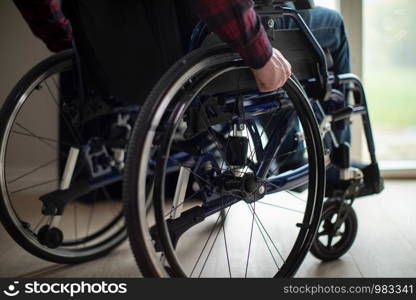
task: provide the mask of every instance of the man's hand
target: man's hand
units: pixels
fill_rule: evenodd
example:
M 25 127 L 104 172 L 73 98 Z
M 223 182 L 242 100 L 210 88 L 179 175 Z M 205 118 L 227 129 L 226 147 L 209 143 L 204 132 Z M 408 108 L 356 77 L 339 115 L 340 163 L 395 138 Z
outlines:
M 261 92 L 269 92 L 274 91 L 282 87 L 287 81 L 291 74 L 291 66 L 290 64 L 277 49 L 273 49 L 273 54 L 269 61 L 267 62 L 265 66 L 259 69 L 251 69 L 255 77 L 258 87 Z

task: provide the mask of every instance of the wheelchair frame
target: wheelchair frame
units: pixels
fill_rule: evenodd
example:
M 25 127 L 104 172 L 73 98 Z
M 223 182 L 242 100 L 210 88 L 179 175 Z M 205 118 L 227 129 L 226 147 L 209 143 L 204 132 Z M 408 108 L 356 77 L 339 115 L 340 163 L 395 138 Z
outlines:
M 318 85 L 321 92 L 321 99 L 325 100 L 333 85 L 345 86 L 348 93 L 353 93 L 355 103 L 329 115 L 325 114 L 318 100 L 311 99 L 311 103 L 320 122 L 321 135 L 323 139 L 330 133 L 329 137 L 335 149 L 339 148 L 338 142 L 331 131 L 331 123 L 342 120 L 347 120 L 353 115 L 361 115 L 371 163 L 364 171 L 364 183 L 368 194 L 381 192 L 383 185 L 378 166 L 374 141 L 364 88 L 359 78 L 353 74 L 332 75 L 328 73 L 328 66 L 325 53 L 299 13 L 295 10 L 268 3 L 268 5 L 257 5 L 257 11 L 262 18 L 273 42 L 280 40 L 274 35 L 279 35 L 279 31 L 274 30 L 272 21 L 274 17 L 287 16 L 293 19 L 300 28 L 296 33 L 305 39 L 306 48 L 315 59 L 317 63 L 313 67 L 309 66 L 305 69 L 302 61 L 295 61 L 294 66 L 295 72 L 308 73 L 312 72 L 313 77 L 318 80 L 311 84 Z M 115 171 L 109 174 L 92 178 L 88 181 L 74 183 L 66 190 L 59 190 L 41 197 L 43 204 L 42 214 L 58 218 L 66 205 L 72 200 L 80 197 L 100 188 L 124 180 L 121 171 Z M 285 172 L 269 179 L 272 184 L 267 187 L 266 193 L 270 194 L 303 186 L 308 182 L 308 165 Z M 261 114 L 282 104 L 275 101 L 263 101 L 266 97 L 276 95 L 279 91 L 271 93 L 259 93 L 247 95 L 244 101 L 250 105 L 241 104 L 241 113 L 247 115 Z M 280 135 L 271 137 L 270 148 L 263 149 L 260 140 L 253 142 L 257 154 L 270 161 L 278 155 L 276 145 L 280 144 L 282 137 L 288 134 L 290 126 L 285 126 L 289 129 Z M 209 34 L 209 30 L 203 22 L 199 22 L 194 29 L 189 44 L 189 53 L 201 47 Z M 203 206 L 203 215 L 207 217 L 237 202 L 234 198 L 226 201 L 215 199 Z M 81 98 L 86 100 L 86 91 L 82 79 L 81 64 L 75 49 L 75 60 L 74 65 L 79 78 L 78 85 Z M 341 172 L 346 171 L 350 168 L 349 157 L 347 166 L 343 160 L 339 165 Z M 261 165 L 257 171 L 257 175 L 261 176 L 267 166 Z M 174 159 L 186 159 L 182 153 L 176 153 Z M 305 78 L 299 78 L 301 83 L 310 84 Z M 167 172 L 178 172 L 177 168 L 173 167 Z M 281 120 L 289 124 L 291 119 Z M 354 193 L 350 193 L 351 199 L 355 198 Z M 349 190 L 351 185 L 347 185 L 345 190 Z M 291 62 L 290 52 L 287 56 Z M 185 179 L 179 175 L 179 180 Z M 280 5 L 283 1 L 277 1 Z M 291 32 L 285 32 L 290 36 Z M 331 197 L 331 193 L 326 196 Z
M 178 61 L 165 75 L 151 93 L 135 129 L 135 139 L 130 143 L 129 166 L 125 188 L 129 210 L 127 212 L 133 251 L 140 267 L 149 268 L 149 274 L 163 274 L 164 266 L 157 262 L 157 253 L 163 252 L 169 264 L 168 276 L 187 276 L 176 255 L 176 244 L 183 233 L 212 214 L 223 210 L 237 202 L 233 197 L 224 196 L 204 197 L 201 205 L 191 208 L 169 217 L 165 213 L 165 175 L 169 173 L 169 160 L 177 154 L 171 152 L 169 137 L 173 135 L 185 111 L 200 91 L 204 91 L 194 117 L 195 106 L 187 117 L 188 129 L 199 125 L 198 118 L 204 120 L 200 130 L 195 130 L 195 134 L 184 135 L 185 139 L 206 131 L 212 126 L 225 122 L 233 121 L 233 126 L 239 126 L 241 120 L 245 124 L 250 122 L 250 117 L 244 117 L 252 111 L 263 115 L 274 104 L 268 99 L 255 104 L 251 103 L 238 104 L 241 98 L 251 101 L 264 97 L 263 93 L 253 92 L 250 96 L 241 91 L 254 91 L 256 87 L 252 80 L 249 86 L 241 85 L 239 80 L 234 89 L 224 77 L 217 84 L 205 91 L 206 86 L 193 79 L 190 74 L 198 74 L 205 68 L 211 73 L 200 80 L 208 82 L 224 73 L 244 68 L 248 77 L 250 75 L 247 67 L 235 56 L 229 55 L 228 60 L 219 54 L 228 52 L 225 47 L 214 47 L 197 51 Z M 314 112 L 310 112 L 312 123 L 317 122 L 318 128 L 314 124 L 317 141 L 324 140 L 327 147 L 326 158 L 334 154 L 327 166 L 334 165 L 339 169 L 340 180 L 334 184 L 335 190 L 326 193 L 325 197 L 329 198 L 325 205 L 330 204 L 335 208 L 332 216 L 338 215 L 332 227 L 336 230 L 345 221 L 347 216 L 354 214 L 351 206 L 355 198 L 364 195 L 359 192 L 364 186 L 369 194 L 381 191 L 382 185 L 378 168 L 364 91 L 361 83 L 355 75 L 349 74 L 335 76 L 328 73 L 325 54 L 297 11 L 272 5 L 258 7 L 258 12 L 263 18 L 263 23 L 270 24 L 269 31 L 272 35 L 272 44 L 275 32 L 273 18 L 280 16 L 290 16 L 299 24 L 300 30 L 284 32 L 288 40 L 292 32 L 298 41 L 303 38 L 307 42 L 302 44 L 310 53 L 304 69 L 302 59 L 292 62 L 291 56 L 285 53 L 285 45 L 276 48 L 282 51 L 294 67 L 294 74 L 312 74 L 312 76 L 297 76 L 300 82 L 290 78 L 286 88 L 295 86 L 305 106 L 314 108 Z M 362 114 L 372 158 L 371 164 L 362 171 L 352 167 L 349 156 L 349 145 L 338 142 L 332 130 L 333 123 L 341 120 L 348 121 L 353 114 Z M 313 222 L 306 219 L 295 225 L 302 230 L 311 228 L 314 233 L 309 233 L 306 246 L 298 249 L 302 261 L 313 239 L 314 250 L 312 254 L 319 258 L 318 239 L 324 232 L 315 235 L 315 229 L 320 229 L 321 215 L 325 175 L 324 163 L 321 158 L 320 171 L 320 191 Z M 268 194 L 287 189 L 302 191 L 302 184 L 307 182 L 308 169 L 314 166 L 308 166 L 295 169 L 267 179 L 272 187 L 267 189 Z M 202 155 L 192 167 L 187 166 L 185 149 L 185 157 L 179 162 L 180 168 L 172 207 L 175 211 L 186 197 L 183 186 L 188 186 L 190 172 L 199 177 L 198 168 L 200 160 L 209 159 Z M 332 85 L 343 85 L 349 94 L 354 92 L 355 100 L 354 105 L 344 107 L 337 111 L 326 114 L 321 105 L 322 101 L 331 100 Z M 209 33 L 205 24 L 199 23 L 193 33 L 189 50 L 202 49 Z M 229 92 L 239 95 L 229 97 L 238 109 L 235 119 L 218 116 L 219 106 L 225 111 L 224 98 Z M 291 126 L 286 123 L 284 127 L 277 123 L 275 128 L 282 128 L 281 132 L 268 136 L 268 145 L 276 145 L 280 138 L 288 134 Z M 273 154 L 262 148 L 261 143 L 254 137 L 253 147 L 265 160 L 276 159 L 279 148 Z M 209 97 L 219 96 L 218 104 L 214 103 L 212 121 L 204 115 L 203 101 L 210 102 Z M 147 213 L 143 207 L 153 203 L 155 210 L 156 225 L 146 223 Z M 320 97 L 307 96 L 300 83 L 320 87 Z M 147 183 L 154 173 L 157 188 L 150 187 L 150 192 L 156 194 L 152 201 L 149 200 Z M 254 173 L 256 178 L 262 178 L 262 166 L 258 164 L 250 164 L 249 168 Z M 355 235 L 353 230 L 347 245 L 340 250 L 338 258 L 347 251 L 352 243 Z M 183 98 L 176 99 L 174 96 L 180 87 L 186 87 Z M 153 141 L 160 134 L 161 140 L 156 142 L 156 159 L 151 152 Z M 247 197 L 243 201 L 254 204 L 256 199 Z M 323 159 L 322 143 L 316 142 L 322 145 L 316 145 Z M 228 68 L 219 66 L 226 61 L 229 63 Z M 259 194 L 262 194 L 264 185 L 259 185 Z M 308 185 L 312 184 L 316 181 L 311 178 Z M 140 233 L 134 233 L 139 225 Z M 275 122 L 288 120 L 284 117 Z M 285 1 L 275 1 L 281 4 Z M 225 141 L 218 143 L 224 145 Z
M 257 13 L 265 19 L 265 23 L 273 17 L 284 16 L 288 16 L 295 20 L 299 27 L 309 46 L 314 52 L 314 56 L 318 59 L 318 63 L 316 71 L 319 81 L 319 85 L 324 91 L 324 97 L 333 85 L 346 85 L 347 91 L 353 93 L 355 101 L 354 105 L 346 108 L 331 115 L 326 115 L 323 111 L 318 101 L 313 100 L 312 104 L 316 111 L 322 121 L 320 126 L 323 139 L 328 131 L 328 125 L 332 122 L 348 119 L 353 115 L 361 115 L 365 133 L 368 148 L 371 160 L 371 164 L 368 168 L 369 177 L 366 181 L 373 184 L 370 188 L 373 193 L 378 193 L 383 189 L 375 151 L 375 147 L 365 93 L 360 79 L 355 74 L 350 74 L 332 75 L 328 74 L 326 55 L 314 36 L 298 12 L 294 9 L 281 7 L 267 7 L 258 7 Z M 289 171 L 274 178 L 272 183 L 276 186 L 268 188 L 268 193 L 273 193 L 298 187 L 307 183 L 308 173 L 308 166 L 295 170 Z M 74 191 L 78 190 L 77 197 L 81 196 L 89 192 L 102 187 L 122 180 L 122 174 L 118 173 L 96 179 L 90 184 L 88 189 L 81 189 L 76 185 L 69 189 Z M 189 48 L 189 52 L 196 50 L 202 46 L 209 33 L 207 26 L 203 22 L 199 22 L 194 29 L 191 38 Z M 267 102 L 260 103 L 244 107 L 244 113 L 249 114 L 255 110 L 260 115 L 262 110 L 275 105 L 275 103 Z M 255 143 L 256 151 L 267 158 L 273 158 L 277 154 L 262 150 L 262 146 Z M 251 95 L 251 99 L 260 98 L 264 98 L 265 94 L 259 94 L 255 95 Z M 274 137 L 272 144 L 278 144 L 281 137 Z M 64 194 L 71 197 L 74 195 L 68 190 L 61 195 L 65 198 Z M 333 135 L 331 136 L 332 141 L 337 148 L 338 143 Z M 218 210 L 208 211 L 206 215 L 214 213 Z M 44 197 L 44 203 L 48 204 L 47 197 Z M 79 62 L 77 58 L 77 64 L 79 67 Z M 57 195 L 53 194 L 55 200 Z M 276 33 L 269 29 L 269 32 Z M 68 199 L 62 201 L 66 203 Z M 52 206 L 50 211 L 54 211 Z M 180 152 L 177 156 L 181 157 Z M 171 171 L 176 172 L 173 168 Z

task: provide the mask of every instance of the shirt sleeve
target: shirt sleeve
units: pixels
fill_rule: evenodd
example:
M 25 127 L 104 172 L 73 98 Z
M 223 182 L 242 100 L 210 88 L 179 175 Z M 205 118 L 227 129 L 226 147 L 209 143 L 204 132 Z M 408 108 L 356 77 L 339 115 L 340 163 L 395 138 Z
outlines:
M 259 17 L 254 10 L 254 5 L 252 0 L 195 0 L 197 13 L 202 20 L 207 23 L 209 29 L 216 33 L 220 38 L 241 55 L 241 56 L 251 68 L 258 69 L 264 66 L 268 61 L 272 55 L 273 51 L 272 47 Z
M 49 49 L 54 52 L 58 52 L 72 47 L 72 30 L 69 21 L 64 16 L 56 0 L 13 0 L 25 20 L 31 29 L 34 35 L 43 40 Z

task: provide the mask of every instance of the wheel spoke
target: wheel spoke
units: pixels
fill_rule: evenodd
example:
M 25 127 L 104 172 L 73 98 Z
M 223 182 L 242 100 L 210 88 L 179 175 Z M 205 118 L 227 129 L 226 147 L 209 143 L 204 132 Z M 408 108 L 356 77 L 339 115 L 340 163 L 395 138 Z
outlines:
M 227 260 L 227 264 L 229 273 L 229 277 L 232 278 L 232 276 L 230 260 L 229 254 L 227 241 L 226 234 L 225 226 L 225 222 L 222 222 L 222 227 L 224 242 L 226 254 Z
M 307 203 L 307 201 L 294 194 L 293 192 L 289 191 L 286 190 L 285 192 L 294 197 L 300 201 L 304 203 Z
M 40 141 L 40 142 L 44 144 L 53 150 L 58 151 L 58 149 L 54 146 L 50 144 L 43 138 L 35 134 L 31 131 L 19 123 L 17 121 L 15 124 L 19 127 L 23 129 L 25 131 L 29 133 L 29 137 L 30 136 Z
M 46 181 L 41 183 L 25 187 L 12 192 L 9 194 L 14 194 L 29 190 L 43 186 L 59 181 L 59 179 L 54 179 L 52 180 Z
M 325 230 L 324 230 L 320 232 L 319 231 L 318 236 L 323 236 L 328 235 L 328 232 Z
M 332 247 L 333 236 L 332 234 L 328 234 L 327 249 L 333 248 Z
M 69 143 L 56 140 L 51 138 L 35 135 L 25 133 L 14 130 L 12 132 L 17 135 L 20 135 L 29 137 L 34 138 L 45 141 L 46 142 L 52 142 L 58 144 L 64 145 L 70 147 L 71 147 L 74 145 Z
M 196 268 L 197 267 L 208 244 L 214 232 L 216 227 L 217 227 L 219 220 L 220 222 L 221 217 L 220 213 L 214 225 L 213 226 L 207 239 L 195 263 L 190 274 L 190 276 L 191 278 L 194 272 L 195 272 Z
M 58 159 L 54 159 L 50 161 L 25 173 L 6 183 L 11 184 L 15 182 L 40 170 L 48 166 L 57 161 L 58 161 Z
M 176 205 L 176 207 L 172 207 L 172 208 L 169 212 L 165 214 L 165 218 L 167 218 L 173 213 L 180 207 L 183 206 L 184 203 L 190 200 L 197 195 L 200 191 L 196 191 L 184 200 Z
M 290 156 L 290 155 L 295 154 L 299 152 L 299 150 L 294 150 L 278 155 L 275 160 L 279 160 L 283 158 L 285 158 L 285 159 L 281 165 L 285 165 L 284 164 Z M 278 165 L 275 169 L 269 172 L 270 174 L 274 174 L 279 168 L 279 166 Z M 307 150 L 307 148 L 304 149 Z
M 204 262 L 200 272 L 198 278 L 200 278 L 210 257 L 213 249 L 215 245 L 222 228 L 222 226 L 220 226 L 220 227 L 217 233 L 211 246 L 207 256 Z M 232 207 L 229 207 L 227 212 L 226 215 L 221 222 L 222 224 L 220 225 L 223 225 L 223 224 L 225 221 L 231 208 Z M 221 220 L 221 214 L 220 212 L 219 217 Z
M 102 190 L 106 199 L 108 200 L 112 203 L 116 203 L 116 202 L 113 197 L 111 197 L 110 193 L 108 191 L 107 187 L 105 186 L 100 190 Z M 112 213 L 113 218 L 115 218 L 117 214 L 118 213 L 114 211 L 114 206 L 112 205 L 111 204 L 109 208 L 111 215 Z
M 253 214 L 256 218 L 263 229 L 265 233 L 271 242 L 276 251 L 281 259 L 282 259 L 283 263 L 285 263 L 285 261 L 282 254 L 281 253 L 278 249 L 275 243 L 266 229 L 264 225 L 260 219 L 257 214 L 253 209 L 250 204 L 250 206 L 249 206 Z
M 52 76 L 52 80 L 55 86 L 58 91 L 61 91 L 61 88 L 59 84 L 57 83 L 55 78 L 53 77 Z
M 272 121 L 275 116 L 275 114 L 278 112 L 276 111 L 275 110 L 269 118 L 267 122 L 265 127 L 262 127 L 262 133 L 261 131 L 259 139 L 261 140 L 261 139 L 266 131 L 269 127 L 271 125 Z M 253 158 L 253 157 L 252 155 L 250 158 L 251 161 Z M 253 153 L 251 154 L 253 155 Z
M 216 145 L 217 145 L 218 149 L 222 155 L 222 156 L 225 161 L 225 153 L 223 152 L 223 148 L 222 144 L 218 141 L 216 136 L 212 132 L 213 129 L 208 124 L 205 119 L 206 118 L 201 117 L 201 119 L 204 123 L 204 125 L 208 128 L 207 132 L 211 137 Z M 202 104 L 200 100 L 199 99 L 199 103 L 202 107 Z
M 298 200 L 304 203 L 307 203 L 307 201 L 299 197 L 290 191 L 287 190 L 283 191 L 294 197 Z M 260 178 L 256 178 L 260 181 L 266 184 L 268 184 L 278 189 L 282 188 L 268 181 L 264 180 Z M 264 204 L 266 204 L 265 202 Z
M 262 237 L 263 241 L 264 241 L 269 252 L 278 270 L 280 270 L 280 269 L 277 262 L 275 258 L 264 234 L 262 229 L 261 228 L 257 219 L 257 218 L 255 219 L 256 225 Z M 251 213 L 250 205 L 248 203 L 247 206 Z
M 48 83 L 45 80 L 45 84 L 53 100 L 53 101 L 56 105 L 60 115 L 63 119 L 68 128 L 72 135 L 75 140 L 76 140 L 78 144 L 82 144 L 82 138 L 75 132 L 73 127 L 70 122 L 67 118 L 64 113 L 61 112 L 60 107 L 58 101 L 56 97 L 52 92 L 51 88 L 50 88 Z
M 302 211 L 289 208 L 273 204 L 261 201 L 256 202 L 258 203 L 269 206 L 285 210 L 293 212 L 299 213 L 303 215 L 304 215 L 304 211 L 303 213 Z
M 94 211 L 95 206 L 97 199 L 98 191 L 95 191 L 94 193 L 93 200 L 89 213 L 89 215 L 86 230 L 86 237 L 88 237 L 89 232 L 91 224 L 92 218 Z
M 76 201 L 71 202 L 73 203 L 74 217 L 74 228 L 75 240 L 78 240 L 78 218 L 77 205 Z
M 251 228 L 250 232 L 249 243 L 247 257 L 245 271 L 245 278 L 247 278 L 248 272 L 249 262 L 251 251 L 252 242 L 253 232 L 255 220 L 255 202 L 254 204 L 254 208 L 251 209 L 253 210 L 252 217 Z
M 228 213 L 227 211 L 227 215 L 226 213 L 222 222 L 221 222 L 224 241 L 225 250 L 226 254 L 229 277 L 232 278 L 232 276 L 230 260 L 229 254 L 227 241 L 225 227 L 225 223 Z M 223 208 L 224 206 L 224 200 L 223 202 L 224 197 L 223 193 L 221 193 L 221 197 L 222 201 L 221 204 Z M 223 213 L 224 215 L 224 209 L 222 209 L 220 213 L 220 217 Z M 229 210 L 231 208 L 230 206 Z

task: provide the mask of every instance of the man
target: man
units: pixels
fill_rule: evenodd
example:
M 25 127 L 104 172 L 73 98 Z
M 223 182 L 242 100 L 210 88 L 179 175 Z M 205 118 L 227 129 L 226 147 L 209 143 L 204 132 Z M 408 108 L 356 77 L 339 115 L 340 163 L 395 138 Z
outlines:
M 25 20 L 31 29 L 34 35 L 41 39 L 51 52 L 59 52 L 68 49 L 72 47 L 72 30 L 68 19 L 65 18 L 56 0 L 13 0 Z
M 178 0 L 174 1 L 158 0 L 64 0 L 65 13 L 71 19 L 77 42 L 77 47 L 86 65 L 93 77 L 99 77 L 98 84 L 104 90 L 122 99 L 124 103 L 142 102 L 150 90 L 171 64 L 182 56 L 183 41 L 189 39 L 196 18 L 188 5 L 192 3 L 200 18 L 204 20 L 212 31 L 239 53 L 251 68 L 260 90 L 265 91 L 275 90 L 283 85 L 290 75 L 291 71 L 290 65 L 278 50 L 272 48 L 251 0 Z M 72 32 L 67 20 L 62 15 L 55 0 L 14 0 L 35 34 L 43 40 L 52 51 L 67 49 Z M 302 11 L 301 14 L 323 48 L 329 50 L 334 60 L 333 72 L 337 74 L 350 73 L 350 62 L 348 42 L 342 17 L 335 11 L 321 7 L 317 7 L 311 10 Z M 334 130 L 340 142 L 349 141 L 350 137 L 349 123 L 341 122 Z M 296 24 L 286 16 L 276 20 L 276 29 L 295 28 Z M 302 160 L 303 150 L 286 160 L 287 167 L 295 166 Z M 294 147 L 293 143 L 285 143 L 290 151 Z M 333 107 L 326 110 L 333 111 Z
M 143 98 L 172 62 L 159 63 L 164 52 L 153 51 L 161 46 L 148 40 L 158 34 L 146 32 L 158 25 L 149 20 L 145 21 L 149 16 L 149 10 L 157 11 L 152 18 L 157 22 L 158 18 L 157 14 L 165 14 L 171 7 L 162 2 L 173 2 L 171 1 L 139 1 L 135 0 L 113 1 L 96 1 L 92 0 L 84 1 L 75 0 L 65 2 L 64 5 L 76 33 L 78 46 L 81 53 L 85 51 L 86 60 L 99 59 L 91 64 L 91 69 L 99 68 L 99 72 L 89 71 L 100 78 L 101 87 L 105 88 L 110 84 L 110 92 L 123 98 L 128 102 Z M 278 50 L 272 48 L 259 18 L 254 11 L 252 0 L 198 0 L 193 3 L 198 14 L 219 37 L 226 42 L 241 55 L 252 69 L 261 91 L 269 91 L 274 90 L 282 86 L 291 74 L 290 65 Z M 56 0 L 13 0 L 31 27 L 34 34 L 42 39 L 51 51 L 57 52 L 69 47 L 72 33 L 68 20 L 62 15 Z M 157 45 L 156 47 L 142 47 L 140 40 L 147 35 L 147 43 Z M 150 70 L 147 66 L 153 62 L 153 74 L 145 73 L 139 69 Z M 142 83 L 142 91 L 137 91 L 137 82 L 127 82 L 137 80 Z M 128 37 L 129 44 L 123 44 L 119 37 Z M 125 24 L 132 25 L 127 34 Z M 142 58 L 136 57 L 139 52 L 143 52 Z M 114 49 L 118 46 L 123 47 L 122 49 Z M 132 33 L 137 29 L 135 37 Z M 116 67 L 110 60 L 114 60 Z M 118 19 L 117 12 L 122 20 Z M 131 55 L 124 60 L 127 54 Z
M 237 48 L 242 45 L 249 44 L 253 37 L 249 33 L 256 34 L 262 32 L 251 6 L 251 1 L 218 1 L 200 0 L 195 2 L 201 17 L 209 23 L 214 31 L 218 31 L 219 35 Z M 13 0 L 36 36 L 42 39 L 51 51 L 57 52 L 71 47 L 72 31 L 68 21 L 63 15 L 56 0 Z M 348 41 L 345 32 L 345 27 L 341 16 L 335 11 L 321 7 L 316 7 L 315 9 L 301 12 L 302 16 L 315 35 L 318 41 L 324 49 L 328 49 L 334 59 L 334 73 L 339 74 L 350 72 L 350 62 Z M 252 65 L 261 89 L 268 90 L 276 88 L 269 83 L 278 83 L 278 80 L 269 75 L 268 67 L 273 69 L 273 62 L 278 63 L 279 59 L 274 59 L 264 68 L 255 68 L 262 65 L 271 55 L 271 47 L 265 39 L 265 34 L 261 33 L 257 41 L 258 49 L 254 50 L 255 46 L 240 49 L 242 56 Z M 178 10 L 186 16 L 181 16 L 179 24 L 182 34 L 182 39 L 186 41 L 189 37 L 193 26 L 196 22 L 192 18 L 192 13 L 186 0 L 176 1 Z M 226 11 L 234 8 L 234 17 L 241 11 L 246 11 L 245 17 L 241 17 L 233 20 L 244 20 L 240 23 L 256 21 L 249 25 L 247 32 L 240 30 L 245 28 L 240 28 L 231 22 L 224 22 L 223 18 L 227 15 Z M 292 28 L 296 26 L 288 17 L 278 19 L 276 23 L 276 28 Z M 240 33 L 240 39 L 227 38 L 227 35 L 234 33 Z M 229 13 L 228 20 L 232 19 L 233 13 Z M 234 26 L 238 30 L 233 30 Z M 260 56 L 256 51 L 261 53 Z

